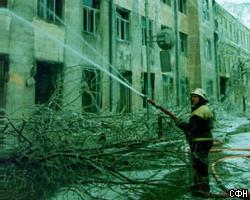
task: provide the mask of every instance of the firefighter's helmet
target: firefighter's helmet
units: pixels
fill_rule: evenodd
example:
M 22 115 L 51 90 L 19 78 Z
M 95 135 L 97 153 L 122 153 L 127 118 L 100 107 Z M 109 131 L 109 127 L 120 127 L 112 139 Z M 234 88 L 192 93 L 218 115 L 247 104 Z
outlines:
M 201 97 L 208 102 L 207 96 L 206 92 L 202 89 L 200 88 L 196 88 L 195 90 L 191 92 L 191 95 L 197 95 Z

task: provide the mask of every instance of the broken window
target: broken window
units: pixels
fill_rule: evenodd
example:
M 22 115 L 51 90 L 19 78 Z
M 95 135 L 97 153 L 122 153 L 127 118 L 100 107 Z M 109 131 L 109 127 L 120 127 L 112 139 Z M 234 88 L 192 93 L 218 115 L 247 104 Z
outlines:
M 1 55 L 0 53 L 0 109 L 3 108 L 5 108 L 6 92 L 6 83 L 8 80 L 8 60 L 6 55 Z
M 98 18 L 100 3 L 100 1 L 94 0 L 83 0 L 83 31 L 94 34 L 96 33 L 97 25 L 97 21 L 99 17 Z
M 63 0 L 38 0 L 38 16 L 43 19 L 46 20 L 54 22 L 60 22 L 62 18 L 63 4 Z
M 123 113 L 127 113 L 131 112 L 131 90 L 127 87 L 121 84 L 120 85 L 120 98 L 118 106 L 118 112 Z M 132 83 L 132 73 L 131 71 L 128 71 L 121 73 L 122 77 L 126 79 L 129 83 Z
M 123 9 L 121 9 L 117 8 L 117 19 L 116 17 L 117 25 L 117 38 L 120 40 L 124 41 L 128 41 L 129 39 L 129 12 Z
M 36 70 L 35 81 L 36 82 L 35 87 L 35 103 L 38 104 L 48 104 L 48 106 L 56 110 L 60 108 L 62 97 L 62 83 L 63 85 L 62 77 L 63 79 L 62 72 L 62 64 L 56 63 L 41 62 L 37 62 L 36 66 L 37 66 Z
M 186 0 L 178 0 L 179 1 L 178 4 L 180 13 L 181 12 L 185 14 L 186 14 Z
M 183 33 L 180 32 L 179 34 L 180 40 L 180 51 L 181 55 L 185 56 L 186 58 L 187 56 L 187 51 L 188 53 L 187 46 L 188 46 L 187 41 L 188 43 L 187 39 L 187 35 Z
M 209 4 L 208 0 L 203 0 L 202 4 L 202 8 L 203 18 L 205 20 L 209 20 Z
M 149 30 L 149 37 L 147 37 L 147 31 L 146 26 L 147 28 L 146 23 L 146 17 L 142 16 L 141 18 L 142 34 L 142 45 L 144 46 L 146 45 L 149 40 L 150 42 L 150 40 L 152 36 L 152 20 L 149 20 L 149 28 L 148 26 Z
M 211 41 L 209 39 L 205 39 L 204 54 L 205 59 L 207 60 L 211 60 L 212 56 L 211 49 Z
M 84 69 L 82 75 L 82 107 L 85 112 L 90 112 L 94 113 L 99 111 L 101 108 L 102 104 L 102 100 L 100 76 L 100 72 L 99 70 L 89 69 Z
M 143 94 L 147 94 L 148 90 L 148 75 L 147 73 L 143 73 L 142 78 L 143 78 L 142 91 Z M 148 98 L 154 99 L 155 89 L 155 74 L 151 73 L 150 76 L 151 85 L 150 87 L 151 93 L 151 97 Z M 143 107 L 145 108 L 147 104 L 147 101 L 144 97 L 143 99 Z
M 7 7 L 8 5 L 8 0 L 0 0 L 0 7 Z

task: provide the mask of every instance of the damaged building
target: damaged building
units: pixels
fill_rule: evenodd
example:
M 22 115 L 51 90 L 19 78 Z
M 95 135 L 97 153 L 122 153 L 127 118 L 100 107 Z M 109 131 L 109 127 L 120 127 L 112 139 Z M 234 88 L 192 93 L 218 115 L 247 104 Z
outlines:
M 250 53 L 250 32 L 248 28 L 241 23 L 239 23 L 238 19 L 229 13 L 220 5 L 216 4 L 215 9 L 215 35 L 216 57 L 218 73 L 218 79 L 220 95 L 220 99 L 222 102 L 226 99 L 230 99 L 234 102 L 240 102 L 249 96 L 249 83 Z
M 132 91 L 135 90 L 146 94 L 164 106 L 175 105 L 186 105 L 189 100 L 189 91 L 200 86 L 206 90 L 211 99 L 218 100 L 221 94 L 225 94 L 225 87 L 228 77 L 227 73 L 223 73 L 223 67 L 216 52 L 216 45 L 221 33 L 217 31 L 215 24 L 215 5 L 219 7 L 214 0 L 194 0 L 190 1 L 182 0 L 145 0 L 141 1 L 135 0 L 113 0 L 109 1 L 93 0 L 44 0 L 28 1 L 2 0 L 0 6 L 0 42 L 1 46 L 0 53 L 0 108 L 10 116 L 20 116 L 33 110 L 43 105 L 47 105 L 55 110 L 62 109 L 70 109 L 85 112 L 117 112 L 122 113 L 140 111 L 147 107 L 145 100 Z M 249 53 L 249 29 L 244 28 L 246 45 L 244 49 Z M 115 77 L 123 79 L 121 84 Z M 126 86 L 132 86 L 132 90 Z

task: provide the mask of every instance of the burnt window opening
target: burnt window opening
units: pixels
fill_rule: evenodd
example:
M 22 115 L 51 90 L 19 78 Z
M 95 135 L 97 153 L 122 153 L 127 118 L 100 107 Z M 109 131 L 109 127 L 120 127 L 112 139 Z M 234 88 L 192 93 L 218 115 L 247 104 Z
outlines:
M 98 0 L 83 0 L 83 31 L 86 32 L 90 33 L 95 34 L 97 29 L 97 25 L 99 21 L 99 15 L 100 1 Z
M 63 78 L 63 74 L 62 76 L 63 69 L 63 65 L 59 63 L 37 62 L 36 67 L 35 83 L 35 104 L 46 104 L 51 108 L 55 110 L 59 110 L 62 103 L 62 98 Z
M 146 21 L 146 17 L 142 16 L 141 19 L 142 35 L 142 45 L 144 46 L 148 45 L 148 42 L 151 47 L 152 45 L 152 43 L 150 43 L 151 37 L 152 39 L 153 31 L 152 24 L 153 24 L 152 20 L 149 20 L 149 36 L 147 36 Z
M 117 33 L 117 38 L 122 41 L 128 41 L 129 39 L 129 12 L 125 10 L 117 8 L 117 12 L 116 13 L 117 17 L 116 18 L 117 28 L 116 33 L 117 31 L 116 35 Z
M 43 19 L 49 21 L 56 23 L 61 23 L 61 22 L 63 15 L 63 1 L 65 0 L 38 0 L 38 16 Z
M 82 107 L 83 111 L 88 112 L 94 113 L 99 112 L 102 106 L 102 102 L 101 83 L 101 74 L 99 70 L 89 69 L 85 69 L 82 73 Z
M 147 73 L 143 73 L 142 76 L 142 80 L 143 78 L 142 83 L 143 81 L 142 86 L 142 92 L 143 94 L 147 94 L 148 88 L 148 75 Z M 151 97 L 149 98 L 154 99 L 155 93 L 155 74 L 152 73 L 150 74 L 151 84 L 150 88 L 151 92 Z M 147 104 L 147 101 L 144 97 L 143 99 L 143 107 L 145 108 Z
M 121 113 L 130 113 L 131 111 L 131 103 L 132 105 L 131 98 L 131 90 L 127 87 L 122 84 L 120 84 L 120 99 L 118 105 L 118 112 Z M 130 83 L 132 83 L 132 72 L 130 71 L 126 71 L 121 73 L 122 77 L 128 81 Z
M 6 98 L 6 90 L 7 84 L 6 84 L 8 81 L 8 57 L 9 56 L 0 54 L 0 109 L 4 109 L 5 108 Z
M 180 44 L 180 51 L 181 55 L 185 56 L 186 58 L 188 53 L 188 48 L 187 50 L 188 46 L 187 35 L 183 33 L 180 32 L 179 34 Z
M 0 7 L 4 7 L 7 8 L 8 6 L 8 0 L 0 0 Z
M 186 0 L 177 0 L 179 1 L 178 4 L 179 8 L 178 8 L 181 13 L 186 14 L 187 13 L 186 10 Z

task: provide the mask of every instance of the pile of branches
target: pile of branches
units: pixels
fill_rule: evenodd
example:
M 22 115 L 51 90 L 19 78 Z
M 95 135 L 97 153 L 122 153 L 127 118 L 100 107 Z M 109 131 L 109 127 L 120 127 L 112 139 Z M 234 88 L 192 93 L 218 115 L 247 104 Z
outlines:
M 62 189 L 77 196 L 78 199 L 107 199 L 107 193 L 95 192 L 108 187 L 120 197 L 127 197 L 128 192 L 139 195 L 145 187 L 169 184 L 170 180 L 159 178 L 158 175 L 161 169 L 169 169 L 175 164 L 186 164 L 186 152 L 185 139 L 177 130 L 173 124 L 169 119 L 163 119 L 159 124 L 159 117 L 153 116 L 149 121 L 144 114 L 112 115 L 113 116 L 92 115 L 84 115 L 69 111 L 61 111 L 55 112 L 48 108 L 41 110 L 30 118 L 16 121 L 9 119 L 7 128 L 4 134 L 13 136 L 11 154 L 0 158 L 1 163 L 5 166 L 2 174 L 4 185 L 2 193 L 4 199 L 45 199 L 49 198 Z M 159 169 L 149 176 L 133 177 L 127 172 L 147 170 L 154 170 Z

